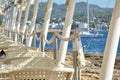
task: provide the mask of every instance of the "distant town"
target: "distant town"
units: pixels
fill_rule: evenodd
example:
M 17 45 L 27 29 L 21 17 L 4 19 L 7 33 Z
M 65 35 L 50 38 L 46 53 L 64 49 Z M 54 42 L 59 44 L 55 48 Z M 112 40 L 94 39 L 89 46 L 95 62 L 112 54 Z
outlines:
M 114 9 L 110 8 L 102 8 L 96 5 L 94 5 L 90 4 L 90 12 L 89 10 L 90 15 L 89 20 L 89 24 L 87 22 L 87 11 L 86 13 L 87 9 L 86 11 L 87 7 L 87 3 L 83 2 L 80 2 L 76 3 L 74 18 L 73 20 L 74 20 L 72 25 L 72 29 L 85 30 L 87 30 L 88 29 L 88 25 L 90 30 L 108 30 L 109 28 L 109 27 L 112 11 Z M 50 27 L 48 28 L 53 29 L 63 29 L 65 18 L 66 7 L 65 4 L 60 4 L 54 3 L 53 5 L 53 9 L 51 18 Z M 46 3 L 45 2 L 41 2 L 39 5 L 39 7 L 36 23 L 36 27 L 37 29 L 41 29 L 44 22 L 44 11 Z M 29 27 L 31 23 L 31 19 L 32 15 L 31 15 L 33 7 L 34 6 L 31 6 L 30 13 L 28 19 L 27 26 Z M 2 23 L 2 17 L 4 17 L 0 15 L 0 23 Z M 24 19 L 24 16 L 23 17 L 22 15 L 22 19 Z M 23 16 L 24 14 L 24 13 L 23 11 Z
M 94 5 L 90 4 L 90 9 L 89 14 L 90 12 L 89 23 L 89 29 L 92 30 L 108 30 L 109 28 L 109 26 L 111 18 L 112 10 L 114 9 L 110 8 L 102 8 L 96 5 Z M 88 28 L 87 17 L 87 11 L 86 13 L 87 9 L 86 11 L 87 7 L 87 3 L 83 2 L 78 2 L 77 4 L 76 2 L 75 12 L 73 20 L 74 20 L 72 25 L 72 29 L 77 29 L 84 30 Z M 53 29 L 62 29 L 64 24 L 65 18 L 66 6 L 63 4 L 59 5 L 55 3 L 54 2 L 53 9 L 51 18 L 50 27 L 48 28 Z M 36 24 L 36 28 L 40 28 L 41 30 L 44 20 L 44 12 L 45 4 L 47 3 L 42 3 L 44 2 L 40 3 L 39 7 L 39 11 L 38 14 L 39 14 L 37 18 Z M 29 21 L 31 17 L 29 15 Z M 32 11 L 32 6 L 31 9 L 30 11 Z M 30 23 L 30 21 L 27 22 Z
M 98 22 L 100 23 L 90 25 L 89 29 L 90 27 L 90 30 L 108 30 L 109 28 L 109 24 L 104 22 Z M 83 30 L 87 30 L 88 26 L 88 24 L 84 22 L 74 21 L 73 20 L 72 29 Z M 49 26 L 49 29 L 61 29 L 62 30 L 64 26 L 64 21 L 59 21 L 61 22 L 51 22 Z M 44 22 L 39 22 L 41 23 L 36 23 L 36 24 L 35 28 L 38 29 L 42 29 L 43 23 Z M 28 28 L 30 26 L 31 22 L 32 21 L 28 21 L 27 24 Z

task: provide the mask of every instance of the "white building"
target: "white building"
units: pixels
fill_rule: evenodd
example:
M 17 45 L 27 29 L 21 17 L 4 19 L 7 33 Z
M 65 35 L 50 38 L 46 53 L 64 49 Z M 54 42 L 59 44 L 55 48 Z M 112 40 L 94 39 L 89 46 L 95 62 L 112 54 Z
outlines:
M 76 22 L 77 25 L 78 23 L 78 29 L 81 30 L 87 30 L 87 28 L 88 24 L 83 22 Z
M 42 24 L 40 24 L 36 23 L 35 25 L 35 29 L 42 29 Z
M 54 23 L 50 24 L 50 29 L 63 29 L 64 23 L 65 22 L 61 22 L 59 23 Z

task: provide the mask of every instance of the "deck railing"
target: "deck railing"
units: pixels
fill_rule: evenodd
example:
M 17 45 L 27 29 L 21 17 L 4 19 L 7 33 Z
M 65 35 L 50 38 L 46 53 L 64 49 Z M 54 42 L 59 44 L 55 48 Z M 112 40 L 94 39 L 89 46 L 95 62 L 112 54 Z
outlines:
M 59 37 L 60 39 L 61 40 L 68 41 L 72 40 L 74 44 L 73 45 L 73 49 L 74 47 L 73 52 L 75 55 L 72 56 L 74 57 L 73 64 L 74 64 L 73 67 L 74 67 L 76 72 L 75 73 L 77 72 L 78 73 L 74 75 L 77 76 L 75 75 L 79 76 L 77 75 L 82 73 L 81 72 L 80 69 L 76 69 L 79 68 L 84 64 L 84 59 L 85 58 L 81 58 L 84 57 L 85 56 L 80 54 L 84 52 L 79 52 L 79 49 L 83 49 L 82 48 L 78 48 L 77 44 L 79 44 L 75 42 L 81 41 L 80 40 L 80 36 L 79 31 L 74 31 L 76 30 L 71 31 L 72 33 L 71 37 L 67 38 L 65 38 L 59 34 L 63 31 L 61 30 L 49 30 L 48 34 L 49 33 L 52 33 L 53 34 L 51 39 L 49 41 L 45 39 L 44 35 L 42 34 L 42 30 L 34 30 L 32 34 L 29 34 L 29 31 L 27 31 L 24 33 L 21 31 L 17 32 L 15 31 L 11 31 L 11 36 L 14 41 L 15 39 L 15 34 L 16 34 L 18 35 L 17 40 L 18 43 L 22 43 L 23 45 L 22 36 L 24 36 L 24 40 L 23 38 L 24 42 L 25 40 L 24 45 L 27 46 L 27 39 L 31 36 L 33 36 L 33 47 L 37 48 L 36 47 L 36 40 L 39 40 L 40 41 L 39 45 L 41 46 L 38 47 L 38 51 L 39 50 L 42 52 L 44 52 L 43 43 L 44 40 L 47 44 L 52 44 L 53 42 L 54 46 L 54 52 L 53 50 L 54 54 L 53 58 L 55 59 L 58 59 L 58 53 L 57 55 L 58 51 L 58 41 L 57 41 Z M 6 34 L 7 37 L 8 35 L 10 31 L 10 30 L 5 29 L 1 30 Z M 77 55 L 78 56 L 81 55 L 80 59 L 78 59 Z M 38 36 L 37 38 L 37 34 L 40 34 L 39 38 Z M 83 59 L 83 61 L 81 61 L 79 60 L 82 59 Z M 76 63 L 79 61 L 81 62 L 78 62 L 81 64 Z M 82 45 L 80 43 L 79 47 Z

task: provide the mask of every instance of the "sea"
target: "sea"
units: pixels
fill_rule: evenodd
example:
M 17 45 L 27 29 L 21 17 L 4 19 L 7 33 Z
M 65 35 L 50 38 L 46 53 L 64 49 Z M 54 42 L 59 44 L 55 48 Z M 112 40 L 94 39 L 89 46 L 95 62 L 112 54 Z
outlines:
M 101 37 L 81 37 L 81 40 L 83 48 L 84 53 L 88 53 L 99 54 L 103 54 L 105 49 L 106 42 L 108 33 L 108 31 L 100 31 L 98 32 L 104 35 Z M 49 49 L 53 50 L 54 48 L 54 44 L 46 44 L 45 49 Z M 68 47 L 68 51 L 72 51 L 73 49 L 72 44 L 73 46 L 73 42 L 71 41 L 69 41 Z M 58 41 L 57 39 L 58 46 L 57 49 L 58 47 L 58 51 L 59 49 L 61 40 L 58 38 L 57 37 Z M 117 53 L 120 54 L 120 41 L 119 39 L 119 44 L 118 48 Z M 48 34 L 47 39 L 50 40 L 52 36 L 52 34 Z M 36 47 L 39 47 L 40 40 L 39 42 L 37 39 L 36 43 Z M 90 32 L 93 33 L 97 33 L 94 31 Z M 38 35 L 39 37 L 39 34 Z

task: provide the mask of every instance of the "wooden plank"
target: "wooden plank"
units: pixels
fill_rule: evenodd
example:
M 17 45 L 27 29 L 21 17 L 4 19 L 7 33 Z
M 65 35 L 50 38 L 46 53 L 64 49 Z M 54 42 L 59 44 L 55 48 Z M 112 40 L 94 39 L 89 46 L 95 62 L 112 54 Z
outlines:
M 77 75 L 78 71 L 77 66 L 78 68 L 77 63 L 77 58 L 78 54 L 77 51 L 74 51 L 73 54 L 73 67 L 75 71 L 74 72 L 73 78 L 74 80 L 78 80 L 78 76 Z
M 54 59 L 57 59 L 58 49 L 57 37 L 56 39 L 55 37 L 54 48 Z

